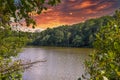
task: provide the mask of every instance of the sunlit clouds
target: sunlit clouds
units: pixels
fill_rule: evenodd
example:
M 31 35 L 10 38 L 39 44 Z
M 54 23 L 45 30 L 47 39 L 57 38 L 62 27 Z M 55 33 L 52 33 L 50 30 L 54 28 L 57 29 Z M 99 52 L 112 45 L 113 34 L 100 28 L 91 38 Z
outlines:
M 114 11 L 120 7 L 120 0 L 62 0 L 62 2 L 56 6 L 52 7 L 50 7 L 47 11 L 43 11 L 42 14 L 33 16 L 33 17 L 36 21 L 37 23 L 37 27 L 44 28 L 44 29 L 50 27 L 50 28 L 55 27 L 62 25 L 69 25 L 81 22 L 91 18 L 94 18 L 99 17 L 105 15 L 110 15 L 114 13 Z

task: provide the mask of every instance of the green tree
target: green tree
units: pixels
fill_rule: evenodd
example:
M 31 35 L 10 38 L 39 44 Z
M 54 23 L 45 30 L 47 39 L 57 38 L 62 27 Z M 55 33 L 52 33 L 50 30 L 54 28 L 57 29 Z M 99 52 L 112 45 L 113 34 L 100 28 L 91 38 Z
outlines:
M 120 27 L 119 23 L 120 19 L 120 11 L 116 11 L 114 19 L 109 22 L 108 23 L 106 26 L 101 27 L 100 31 L 96 36 L 96 40 L 94 44 L 95 52 L 90 55 L 90 60 L 86 62 L 86 64 L 87 70 L 90 75 L 90 80 L 120 80 Z
M 55 45 L 59 45 L 63 40 L 64 39 L 64 35 L 63 31 L 59 30 L 54 30 L 54 32 L 52 33 L 54 33 L 53 37 L 55 44 Z
M 84 43 L 82 37 L 78 35 L 77 34 L 73 40 L 73 45 L 79 47 L 84 45 Z
M 48 5 L 53 6 L 60 2 L 60 0 L 0 0 L 0 80 L 22 80 L 22 67 L 23 69 L 24 65 L 22 65 L 20 60 L 16 61 L 12 61 L 11 57 L 16 57 L 17 55 L 17 54 L 25 44 L 27 39 L 26 39 L 25 35 L 21 35 L 19 31 L 14 33 L 14 31 L 11 31 L 10 29 L 10 25 L 13 21 L 14 22 L 18 24 L 21 24 L 21 21 L 25 21 L 27 26 L 31 26 L 30 25 L 32 22 L 34 28 L 35 22 L 32 18 L 34 12 L 36 13 L 34 14 L 39 14 L 43 11 L 41 10 L 46 10 Z
M 23 68 L 19 65 L 21 64 L 20 61 L 16 60 L 18 61 L 12 61 L 11 57 L 13 57 L 17 56 L 17 54 L 20 50 L 25 44 L 27 40 L 27 39 L 26 37 L 22 37 L 20 38 L 19 36 L 15 36 L 13 35 L 13 31 L 9 30 L 9 27 L 8 29 L 6 28 L 0 28 L 0 30 L 2 34 L 0 34 L 0 80 L 8 80 L 13 79 L 11 80 L 18 79 L 20 80 L 22 75 L 21 72 L 22 74 L 22 70 L 19 70 Z

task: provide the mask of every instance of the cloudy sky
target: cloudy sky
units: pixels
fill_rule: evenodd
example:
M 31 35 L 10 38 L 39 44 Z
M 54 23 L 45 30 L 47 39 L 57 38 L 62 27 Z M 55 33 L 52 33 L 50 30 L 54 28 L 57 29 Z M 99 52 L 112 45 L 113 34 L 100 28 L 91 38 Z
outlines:
M 43 13 L 39 15 L 35 16 L 34 15 L 34 19 L 35 19 L 37 23 L 37 27 L 44 28 L 44 29 L 48 27 L 50 27 L 50 28 L 62 25 L 69 25 L 81 22 L 91 18 L 94 18 L 99 17 L 105 15 L 109 15 L 113 14 L 116 9 L 120 8 L 120 0 L 62 0 L 62 3 L 61 3 L 54 7 L 49 8 L 47 11 L 43 11 Z

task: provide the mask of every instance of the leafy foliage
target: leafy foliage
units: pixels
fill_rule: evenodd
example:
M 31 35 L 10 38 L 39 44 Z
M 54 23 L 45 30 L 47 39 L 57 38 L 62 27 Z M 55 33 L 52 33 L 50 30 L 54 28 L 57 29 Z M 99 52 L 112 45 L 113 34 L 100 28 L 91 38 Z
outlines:
M 0 56 L 6 58 L 8 58 L 12 56 L 17 56 L 17 54 L 22 47 L 24 46 L 27 41 L 27 37 L 21 36 L 22 37 L 14 35 L 15 34 L 19 34 L 16 32 L 12 31 L 8 28 L 9 29 L 6 28 L 4 29 L 0 29 L 1 32 L 0 33 L 2 33 L 0 36 Z
M 90 80 L 120 80 L 120 24 L 119 26 L 120 22 L 120 11 L 116 11 L 115 16 L 114 14 L 114 19 L 109 22 L 108 23 L 106 26 L 101 27 L 100 31 L 96 36 L 96 40 L 94 44 L 95 52 L 90 55 L 90 60 L 86 62 L 86 64 L 87 70 L 90 75 Z
M 11 31 L 9 27 L 5 28 L 2 28 L 1 26 L 0 31 L 0 80 L 12 80 L 10 79 L 15 80 L 17 79 L 20 80 L 22 79 L 22 73 L 21 75 L 22 71 L 22 67 L 20 66 L 21 62 L 19 61 L 12 61 L 12 58 L 10 57 L 14 57 L 17 56 L 18 53 L 21 49 L 26 43 L 28 41 L 27 37 L 23 36 L 22 37 L 18 36 L 15 36 L 19 33 L 12 31 Z M 16 33 L 15 35 L 13 34 Z
M 14 61 L 14 62 L 10 59 L 5 59 L 1 57 L 0 58 L 0 80 L 22 80 L 22 66 L 19 65 L 21 64 L 20 61 Z
M 11 18 L 14 18 L 14 21 L 17 23 L 24 19 L 26 22 L 28 27 L 31 23 L 34 25 L 35 25 L 35 21 L 33 20 L 31 16 L 33 15 L 31 15 L 34 11 L 36 14 L 40 14 L 43 10 L 47 10 L 47 7 L 51 7 L 49 5 L 53 6 L 60 2 L 60 0 L 0 0 L 0 25 L 1 25 L 5 27 L 5 25 L 9 25 L 11 22 Z
M 35 12 L 35 14 L 40 14 L 42 10 L 46 10 L 48 5 L 54 6 L 55 5 L 61 1 L 59 0 L 0 0 L 0 80 L 22 80 L 22 76 L 21 72 L 22 68 L 20 65 L 21 64 L 20 61 L 12 61 L 11 57 L 13 57 L 17 56 L 17 54 L 25 44 L 28 38 L 25 34 L 23 35 L 20 34 L 20 32 L 11 31 L 9 25 L 12 23 L 22 24 L 20 22 L 24 20 L 25 21 L 27 26 L 29 26 L 32 22 L 33 26 L 35 25 L 35 21 L 33 20 L 31 16 L 33 16 L 32 13 Z

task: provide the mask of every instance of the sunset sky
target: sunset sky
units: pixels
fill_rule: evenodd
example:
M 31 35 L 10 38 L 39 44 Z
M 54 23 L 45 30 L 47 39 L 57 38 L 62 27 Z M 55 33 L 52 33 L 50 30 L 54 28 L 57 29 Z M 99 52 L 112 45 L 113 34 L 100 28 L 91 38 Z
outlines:
M 37 27 L 45 29 L 45 28 L 50 27 L 50 28 L 55 27 L 62 25 L 69 25 L 77 23 L 79 23 L 88 19 L 93 18 L 99 17 L 105 15 L 109 15 L 113 14 L 116 9 L 120 8 L 120 0 L 61 0 L 62 2 L 56 6 L 50 8 L 46 11 L 43 11 L 43 13 L 39 15 L 35 16 L 33 16 L 37 23 Z

